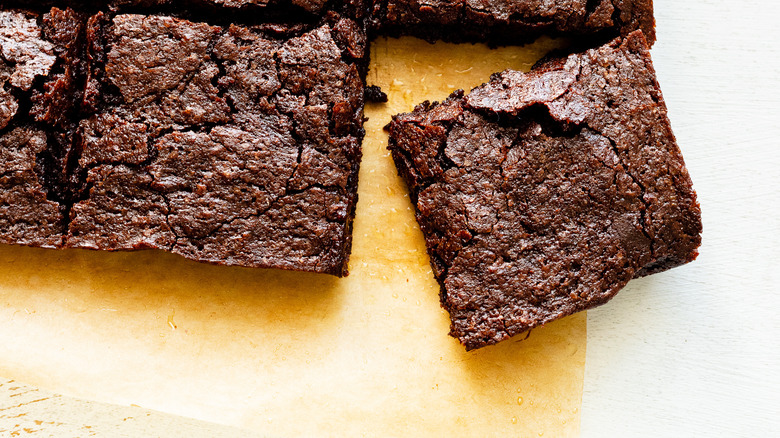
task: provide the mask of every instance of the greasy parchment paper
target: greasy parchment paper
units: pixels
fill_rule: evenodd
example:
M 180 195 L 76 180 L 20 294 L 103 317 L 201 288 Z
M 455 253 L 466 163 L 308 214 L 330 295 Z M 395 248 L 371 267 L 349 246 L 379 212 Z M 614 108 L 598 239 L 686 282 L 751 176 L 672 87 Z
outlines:
M 448 334 L 449 318 L 438 302 L 438 291 L 405 187 L 396 174 L 382 129 L 392 114 L 408 110 L 425 99 L 442 100 L 455 88 L 470 88 L 487 80 L 490 74 L 510 67 L 525 70 L 557 43 L 548 39 L 527 47 L 490 50 L 484 46 L 436 44 L 407 38 L 375 40 L 368 83 L 380 85 L 390 96 L 389 104 L 369 104 L 354 242 L 350 276 L 342 280 L 322 275 L 202 265 L 163 252 L 105 253 L 76 250 L 54 251 L 0 245 L 0 375 L 76 397 L 143 407 L 258 431 L 270 436 L 542 436 L 577 435 L 585 355 L 585 317 L 582 313 L 534 330 L 526 341 L 520 337 L 469 354 Z

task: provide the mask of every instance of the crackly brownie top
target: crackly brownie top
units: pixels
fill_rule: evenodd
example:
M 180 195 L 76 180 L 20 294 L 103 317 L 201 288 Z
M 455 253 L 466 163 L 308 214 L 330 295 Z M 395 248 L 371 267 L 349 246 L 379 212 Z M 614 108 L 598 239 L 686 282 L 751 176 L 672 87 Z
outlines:
M 365 52 L 365 40 L 349 19 L 343 19 L 286 37 L 284 30 L 235 26 L 225 28 L 163 16 L 119 15 L 111 20 L 106 31 L 94 31 L 92 38 L 102 43 L 91 56 L 101 62 L 88 87 L 88 96 L 99 96 L 89 102 L 99 111 L 111 111 L 127 120 L 142 121 L 156 132 L 168 129 L 212 124 L 235 123 L 248 127 L 259 121 L 252 113 L 265 111 L 269 105 L 287 108 L 287 114 L 302 105 L 306 107 L 325 105 L 336 121 L 333 130 L 335 135 L 356 134 L 360 131 L 357 110 L 362 102 L 361 84 L 355 60 L 363 59 Z M 342 58 L 342 50 L 349 55 L 349 59 Z
M 365 40 L 355 36 L 348 20 L 339 20 L 290 35 L 275 29 L 234 26 L 224 28 L 168 17 L 119 14 L 92 36 L 104 42 L 93 57 L 106 63 L 91 80 L 87 95 L 97 114 L 81 123 L 82 152 L 79 163 L 86 181 L 81 200 L 74 207 L 68 242 L 74 246 L 98 248 L 162 248 L 200 260 L 242 265 L 303 269 L 340 274 L 345 273 L 354 205 L 362 126 L 363 86 L 355 59 L 363 59 Z
M 270 3 L 283 3 L 278 1 L 274 2 L 267 0 L 203 0 L 204 2 L 226 7 L 234 8 L 238 8 L 250 6 L 265 6 Z M 302 8 L 311 12 L 317 12 L 323 9 L 328 0 L 288 0 L 291 4 Z
M 258 9 L 271 9 L 277 11 L 283 10 L 286 8 L 292 8 L 296 10 L 301 10 L 310 13 L 319 13 L 323 11 L 328 3 L 328 0 L 113 0 L 112 3 L 117 6 L 138 6 L 150 8 L 156 6 L 176 6 L 181 8 L 210 6 L 219 8 L 232 9 L 239 9 L 257 12 Z M 333 3 L 345 3 L 340 0 Z
M 533 36 L 546 32 L 576 34 L 587 34 L 605 31 L 613 35 L 621 34 L 625 35 L 640 28 L 651 43 L 655 40 L 654 20 L 652 0 L 411 0 L 373 0 L 374 15 L 380 22 L 380 26 L 387 26 L 431 38 L 478 40 L 486 39 L 501 44 L 508 44 L 507 37 L 511 40 L 524 36 Z
M 20 102 L 12 95 L 11 88 L 23 91 L 29 91 L 36 77 L 48 75 L 57 60 L 52 43 L 43 39 L 41 29 L 34 17 L 28 17 L 23 13 L 8 11 L 0 11 L 0 87 L 0 129 L 5 128 L 18 111 Z
M 397 116 L 391 124 L 391 148 L 400 172 L 410 186 L 435 273 L 442 286 L 442 302 L 452 315 L 451 333 L 470 349 L 492 344 L 546 322 L 607 301 L 633 277 L 673 267 L 694 259 L 700 242 L 701 223 L 698 205 L 685 167 L 671 130 L 644 39 L 639 31 L 603 47 L 544 64 L 526 74 L 508 70 L 467 95 L 457 92 L 443 103 L 419 106 L 413 113 Z
M 78 75 L 78 61 L 74 56 L 80 45 L 77 35 L 82 22 L 79 15 L 71 10 L 54 9 L 42 16 L 20 11 L 0 11 L 0 225 L 3 242 L 49 247 L 60 246 L 65 227 L 63 189 L 64 173 L 60 171 L 70 145 L 70 130 L 73 124 L 75 83 Z

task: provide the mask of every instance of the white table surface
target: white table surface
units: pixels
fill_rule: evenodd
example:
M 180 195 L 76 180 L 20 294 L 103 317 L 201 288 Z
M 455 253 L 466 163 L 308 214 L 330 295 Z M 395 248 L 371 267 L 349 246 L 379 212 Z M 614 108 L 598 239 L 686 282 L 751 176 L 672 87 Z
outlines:
M 582 437 L 650 436 L 655 437 L 733 436 L 760 437 L 780 436 L 780 258 L 780 75 L 780 4 L 769 0 L 743 0 L 735 3 L 718 0 L 655 0 L 659 39 L 653 50 L 654 61 L 676 133 L 701 202 L 705 233 L 700 257 L 694 264 L 633 282 L 610 303 L 588 314 L 588 346 L 582 414 Z M 131 416 L 116 408 L 91 403 L 79 409 L 85 419 L 94 414 L 123 416 L 121 435 L 135 436 L 142 429 L 153 434 L 161 420 L 155 416 L 136 424 L 126 422 Z M 170 419 L 190 436 L 209 436 L 218 430 L 186 419 Z M 139 419 L 152 414 L 134 412 Z M 73 427 L 74 436 L 79 436 L 81 428 Z M 71 410 L 78 402 L 64 404 Z
M 672 123 L 702 206 L 704 232 L 700 258 L 693 264 L 631 283 L 609 304 L 589 313 L 587 357 L 581 429 L 583 437 L 626 436 L 726 436 L 767 437 L 780 435 L 780 189 L 780 3 L 772 0 L 745 0 L 733 2 L 718 0 L 655 0 L 658 40 L 652 53 Z

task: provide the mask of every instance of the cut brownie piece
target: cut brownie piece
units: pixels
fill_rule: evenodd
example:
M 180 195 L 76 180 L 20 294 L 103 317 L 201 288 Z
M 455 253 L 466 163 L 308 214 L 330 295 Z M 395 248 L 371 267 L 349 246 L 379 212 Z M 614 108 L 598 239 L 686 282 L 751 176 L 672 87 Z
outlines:
M 221 264 L 301 270 L 345 276 L 351 244 L 351 228 L 357 197 L 356 188 L 362 136 L 364 86 L 359 71 L 365 69 L 365 35 L 352 21 L 332 16 L 323 24 L 303 30 L 278 26 L 224 28 L 163 16 L 119 15 L 110 19 L 98 14 L 90 22 L 88 37 L 91 65 L 84 101 L 95 113 L 80 123 L 78 172 L 85 185 L 75 191 L 78 201 L 73 205 L 67 245 L 73 247 L 114 250 L 160 248 L 195 260 Z
M 85 19 L 71 10 L 54 9 L 43 16 L 27 11 L 0 11 L 0 242 L 46 247 L 60 247 L 65 228 L 67 180 L 64 164 L 70 149 L 79 78 L 81 74 L 77 53 L 83 44 L 79 38 Z
M 415 35 L 430 40 L 443 39 L 453 41 L 489 42 L 502 45 L 528 42 L 542 34 L 565 35 L 588 35 L 605 34 L 611 36 L 625 35 L 638 29 L 643 31 L 651 44 L 655 39 L 655 26 L 652 0 L 444 0 L 373 0 L 373 15 L 376 25 L 391 33 Z
M 604 303 L 614 296 L 630 279 L 667 269 L 695 260 L 700 242 L 701 225 L 699 205 L 671 128 L 644 37 L 639 31 L 602 47 L 541 64 L 528 74 L 507 70 L 466 95 L 458 91 L 440 104 L 423 103 L 414 112 L 397 116 L 389 126 L 391 150 L 400 174 L 408 184 L 441 290 L 442 305 L 451 313 L 451 331 L 469 350 L 493 344 L 550 321 Z

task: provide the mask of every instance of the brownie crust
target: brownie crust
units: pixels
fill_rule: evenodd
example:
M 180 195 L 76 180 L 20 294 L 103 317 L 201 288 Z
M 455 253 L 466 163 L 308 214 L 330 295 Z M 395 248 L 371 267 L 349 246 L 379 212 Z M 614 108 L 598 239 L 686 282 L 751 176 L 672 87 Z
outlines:
M 357 198 L 357 180 L 363 135 L 364 76 L 367 66 L 365 26 L 332 12 L 315 24 L 265 23 L 253 26 L 217 26 L 161 15 L 100 13 L 90 16 L 55 9 L 43 16 L 21 11 L 0 12 L 0 86 L 0 242 L 39 246 L 109 250 L 162 249 L 202 262 L 253 267 L 277 268 L 346 275 L 351 244 L 351 230 Z
M 153 7 L 177 5 L 187 7 L 210 7 L 232 9 L 239 9 L 256 11 L 269 9 L 275 11 L 287 8 L 299 8 L 303 11 L 313 13 L 318 13 L 322 11 L 327 3 L 327 0 L 114 0 L 113 4 L 118 7 L 125 7 L 130 6 L 151 8 Z
M 118 15 L 89 35 L 90 45 L 98 50 L 91 58 L 106 61 L 93 70 L 104 73 L 87 87 L 97 113 L 81 122 L 78 167 L 86 183 L 72 210 L 66 246 L 110 250 L 161 248 L 197 261 L 233 265 L 290 269 L 346 275 L 362 137 L 363 86 L 356 63 L 344 59 L 335 39 L 350 39 L 338 33 L 339 23 L 325 24 L 291 38 L 280 38 L 258 29 L 236 26 L 224 28 L 162 16 Z
M 701 241 L 700 208 L 671 128 L 644 37 L 639 30 L 602 47 L 541 64 L 527 74 L 508 70 L 467 94 L 458 91 L 440 104 L 423 103 L 414 112 L 397 116 L 389 126 L 391 150 L 401 176 L 409 186 L 437 279 L 441 286 L 441 301 L 452 317 L 451 334 L 471 350 L 493 344 L 553 320 L 605 303 L 633 278 L 669 269 L 694 260 Z
M 76 85 L 82 73 L 77 55 L 83 43 L 79 37 L 83 17 L 71 10 L 53 9 L 45 15 L 19 10 L 0 11 L 0 231 L 0 242 L 52 248 L 60 247 L 66 224 L 67 209 L 65 195 L 62 189 L 66 176 L 61 170 L 69 152 L 74 126 L 74 97 L 78 94 Z
M 399 0 L 373 0 L 373 18 L 377 27 L 392 34 L 408 34 L 433 41 L 441 39 L 456 42 L 484 42 L 501 45 L 526 43 L 543 34 L 593 37 L 627 35 L 636 30 L 642 30 L 651 45 L 655 40 L 655 25 L 652 0 Z

